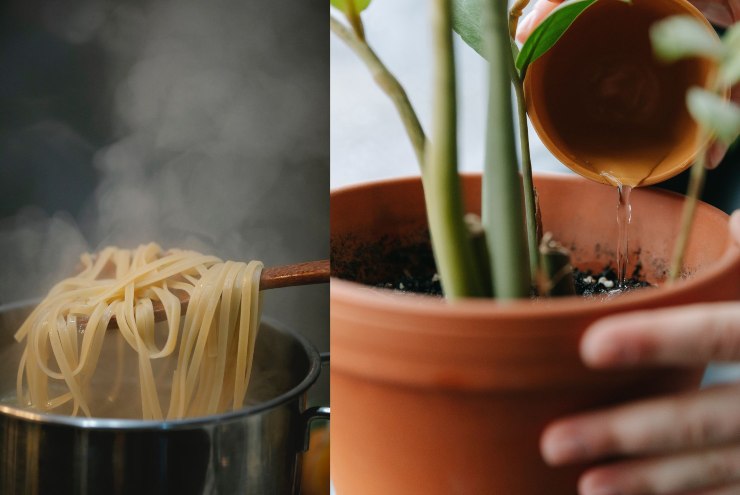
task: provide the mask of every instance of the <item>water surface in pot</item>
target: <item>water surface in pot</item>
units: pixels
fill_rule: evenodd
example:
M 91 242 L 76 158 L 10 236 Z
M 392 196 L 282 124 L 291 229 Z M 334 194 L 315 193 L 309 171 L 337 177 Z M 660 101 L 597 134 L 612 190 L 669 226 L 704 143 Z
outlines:
M 141 419 L 140 386 L 137 363 L 137 355 L 116 329 L 109 329 L 106 334 L 98 366 L 89 387 L 89 396 L 95 418 Z M 267 402 L 287 393 L 304 379 L 311 367 L 306 355 L 292 340 L 290 336 L 276 330 L 268 324 L 262 326 L 258 335 L 252 374 L 244 405 L 248 407 Z M 15 341 L 13 335 L 32 306 L 21 305 L 11 311 L 0 311 L 0 404 L 18 408 L 16 388 L 18 369 L 24 346 Z M 160 401 L 166 407 L 169 401 L 172 375 L 176 366 L 177 356 L 173 355 L 152 361 Z M 60 395 L 67 390 L 60 386 L 55 391 L 50 381 L 50 397 Z M 55 414 L 70 414 L 72 409 L 70 403 L 69 407 L 55 409 Z M 167 326 L 163 323 L 157 323 L 157 335 L 164 335 Z

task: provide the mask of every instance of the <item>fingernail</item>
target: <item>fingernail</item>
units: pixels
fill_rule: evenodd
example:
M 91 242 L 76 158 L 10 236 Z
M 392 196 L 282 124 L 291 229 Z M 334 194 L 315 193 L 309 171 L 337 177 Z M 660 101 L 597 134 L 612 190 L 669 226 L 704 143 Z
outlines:
M 729 221 L 730 231 L 735 240 L 736 244 L 740 245 L 740 210 L 736 210 L 731 216 Z
M 627 366 L 637 363 L 640 357 L 639 350 L 632 346 L 621 344 L 616 344 L 609 339 L 602 336 L 598 330 L 595 332 L 590 331 L 584 338 L 581 344 L 581 356 L 585 363 L 591 366 L 598 367 L 615 366 L 613 365 Z
M 524 43 L 529 35 L 529 31 L 531 27 L 532 21 L 532 14 L 528 14 L 522 18 L 519 23 L 517 29 L 516 37 L 519 42 Z
M 706 168 L 711 170 L 717 167 L 721 163 L 729 148 L 721 143 L 716 142 L 711 145 L 707 154 L 707 159 Z
M 583 444 L 573 435 L 566 435 L 554 433 L 547 436 L 543 442 L 542 449 L 542 456 L 547 463 L 553 465 L 558 465 L 576 461 L 583 457 L 584 449 Z
M 590 331 L 584 338 L 581 345 L 581 354 L 583 361 L 590 365 L 602 365 L 609 364 L 617 360 L 619 353 L 618 348 L 612 344 L 605 343 L 603 338 L 599 336 L 598 332 Z

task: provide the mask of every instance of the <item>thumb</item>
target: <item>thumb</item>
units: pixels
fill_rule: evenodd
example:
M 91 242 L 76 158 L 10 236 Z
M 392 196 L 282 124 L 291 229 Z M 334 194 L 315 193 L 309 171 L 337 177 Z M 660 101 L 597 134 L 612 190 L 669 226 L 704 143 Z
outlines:
M 711 170 L 717 167 L 722 161 L 727 152 L 729 147 L 718 141 L 711 144 L 707 152 L 706 168 Z
M 535 5 L 531 12 L 525 16 L 523 20 L 519 24 L 517 29 L 516 38 L 520 43 L 524 43 L 527 39 L 542 21 L 557 7 L 565 0 L 539 0 Z
M 690 0 L 692 4 L 700 10 L 707 18 L 711 23 L 718 26 L 727 27 L 740 20 L 740 0 Z
M 735 242 L 740 246 L 740 210 L 736 210 L 731 216 L 730 221 L 730 231 L 735 240 Z

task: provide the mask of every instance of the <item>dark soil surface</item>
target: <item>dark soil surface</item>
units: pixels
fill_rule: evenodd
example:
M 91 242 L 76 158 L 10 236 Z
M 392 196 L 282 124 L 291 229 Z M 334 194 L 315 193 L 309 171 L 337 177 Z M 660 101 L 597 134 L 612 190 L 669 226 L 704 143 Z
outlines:
M 618 287 L 618 278 L 615 270 L 611 265 L 606 267 L 599 274 L 594 274 L 590 270 L 584 271 L 574 268 L 574 277 L 577 294 L 585 297 L 610 294 L 616 289 L 627 291 L 643 288 L 652 286 L 643 278 L 641 271 L 642 265 L 638 264 L 631 277 L 626 280 L 623 287 Z
M 422 294 L 442 296 L 442 290 L 439 277 L 435 270 L 430 270 L 431 274 L 424 274 L 420 276 L 414 276 L 409 269 L 403 269 L 399 275 L 387 281 L 376 284 L 377 287 L 387 288 L 397 290 Z
M 372 271 L 366 269 L 358 277 L 347 277 L 348 274 L 359 273 L 348 265 L 345 273 L 334 274 L 342 278 L 348 278 L 371 286 L 421 294 L 441 296 L 442 291 L 432 252 L 428 243 L 421 242 L 408 246 L 393 246 L 382 253 L 372 253 Z M 641 272 L 639 264 L 620 292 L 618 287 L 616 271 L 612 266 L 606 266 L 599 274 L 574 268 L 574 277 L 577 294 L 586 297 L 605 295 L 651 286 L 644 279 Z M 333 269 L 337 266 L 332 259 Z
M 609 266 L 596 275 L 590 270 L 584 271 L 574 268 L 573 272 L 577 295 L 585 297 L 607 295 L 614 292 L 618 287 L 617 276 L 613 267 Z M 422 294 L 442 296 L 442 290 L 438 275 L 436 273 L 419 278 L 413 277 L 408 270 L 403 270 L 403 273 L 389 281 L 375 285 L 379 287 Z M 638 266 L 633 276 L 626 281 L 622 291 L 628 291 L 651 286 L 649 283 L 640 278 L 640 267 Z

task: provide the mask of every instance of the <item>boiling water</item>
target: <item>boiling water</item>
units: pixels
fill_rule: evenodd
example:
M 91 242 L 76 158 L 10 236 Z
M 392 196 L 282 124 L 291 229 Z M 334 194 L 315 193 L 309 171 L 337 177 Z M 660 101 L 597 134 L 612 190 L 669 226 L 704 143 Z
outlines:
M 103 345 L 97 367 L 85 391 L 93 416 L 100 418 L 141 419 L 141 397 L 137 355 L 125 341 L 118 331 L 108 330 Z M 286 392 L 296 384 L 292 364 L 297 358 L 285 345 L 285 339 L 269 328 L 262 328 L 258 334 L 251 377 L 244 403 L 245 407 L 263 403 Z M 24 345 L 11 341 L 0 344 L 0 405 L 18 406 L 15 386 L 18 368 Z M 165 413 L 169 405 L 172 377 L 176 365 L 178 350 L 172 356 L 151 361 L 159 399 Z M 67 392 L 66 386 L 58 380 L 49 380 L 49 397 L 56 397 Z M 72 401 L 55 409 L 50 413 L 67 415 L 72 413 Z M 165 326 L 158 323 L 157 328 L 164 332 Z M 41 412 L 22 406 L 21 408 Z

